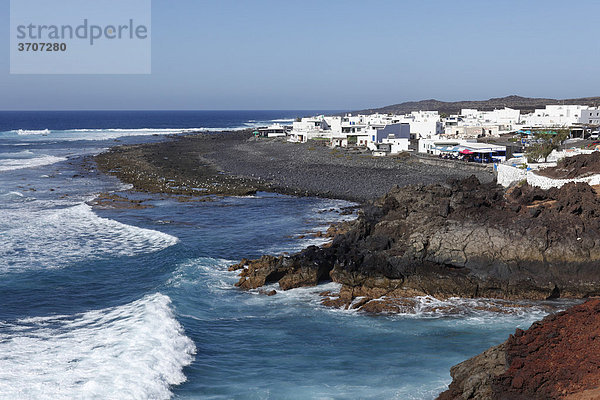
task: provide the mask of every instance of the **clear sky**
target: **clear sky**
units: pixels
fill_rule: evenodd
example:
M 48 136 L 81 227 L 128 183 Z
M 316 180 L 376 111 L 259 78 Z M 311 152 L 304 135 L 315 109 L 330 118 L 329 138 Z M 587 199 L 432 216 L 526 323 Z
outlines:
M 357 109 L 431 98 L 442 100 L 472 100 L 516 94 L 531 97 L 569 98 L 600 95 L 600 0 L 562 1 L 456 1 L 395 0 L 381 1 L 327 0 L 313 1 L 255 0 L 251 1 L 217 0 L 152 0 L 152 75 L 9 75 L 9 0 L 0 0 L 0 38 L 0 110 L 56 109 Z

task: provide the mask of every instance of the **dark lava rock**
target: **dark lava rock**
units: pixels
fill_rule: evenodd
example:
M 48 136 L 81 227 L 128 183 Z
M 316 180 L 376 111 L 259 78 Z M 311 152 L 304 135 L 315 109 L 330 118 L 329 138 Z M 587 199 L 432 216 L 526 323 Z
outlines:
M 596 174 L 600 174 L 600 152 L 595 151 L 590 154 L 583 154 L 571 157 L 567 157 L 559 160 L 556 167 L 546 168 L 537 172 L 540 175 L 557 179 L 570 179 L 588 176 Z
M 600 198 L 588 184 L 574 183 L 546 191 L 525 185 L 506 192 L 493 183 L 482 184 L 474 177 L 456 180 L 444 185 L 415 185 L 393 189 L 380 199 L 365 205 L 346 233 L 336 236 L 328 248 L 313 247 L 290 257 L 266 258 L 250 263 L 251 267 L 242 273 L 238 287 L 254 288 L 268 282 L 278 282 L 283 290 L 313 284 L 330 279 L 343 285 L 335 304 L 348 307 L 358 296 L 371 300 L 384 296 L 400 298 L 427 294 L 438 298 L 459 297 L 482 297 L 512 299 L 580 298 L 600 294 L 600 214 Z

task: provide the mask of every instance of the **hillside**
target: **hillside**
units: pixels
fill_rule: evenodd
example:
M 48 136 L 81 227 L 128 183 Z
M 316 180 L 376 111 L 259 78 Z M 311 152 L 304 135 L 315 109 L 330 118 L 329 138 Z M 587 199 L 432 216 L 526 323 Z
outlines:
M 449 102 L 446 102 L 433 99 L 414 102 L 408 102 L 377 108 L 356 111 L 356 113 L 368 114 L 379 113 L 388 113 L 403 114 L 421 110 L 439 111 L 440 113 L 453 114 L 458 114 L 462 108 L 473 108 L 481 110 L 492 110 L 496 108 L 502 108 L 506 107 L 519 109 L 525 113 L 531 112 L 538 108 L 542 108 L 547 105 L 558 104 L 579 104 L 583 105 L 596 106 L 600 105 L 600 97 L 589 97 L 573 99 L 561 99 L 529 98 L 513 95 L 505 97 L 484 100 Z

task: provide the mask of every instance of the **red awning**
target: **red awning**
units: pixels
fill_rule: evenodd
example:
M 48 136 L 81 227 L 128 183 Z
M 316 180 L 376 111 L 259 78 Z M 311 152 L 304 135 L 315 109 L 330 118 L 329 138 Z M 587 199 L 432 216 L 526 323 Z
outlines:
M 468 149 L 464 149 L 460 151 L 460 154 L 472 154 L 474 153 L 470 150 Z

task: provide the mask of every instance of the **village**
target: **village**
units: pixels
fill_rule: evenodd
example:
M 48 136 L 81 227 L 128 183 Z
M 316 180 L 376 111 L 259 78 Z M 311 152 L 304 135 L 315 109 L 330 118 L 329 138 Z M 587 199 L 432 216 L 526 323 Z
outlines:
M 498 183 L 507 186 L 515 182 L 529 179 L 535 184 L 532 171 L 553 166 L 562 158 L 592 152 L 600 148 L 600 142 L 595 142 L 600 124 L 600 108 L 580 105 L 549 105 L 526 114 L 517 109 L 507 108 L 484 111 L 473 109 L 462 109 L 459 115 L 443 115 L 436 111 L 416 111 L 403 115 L 388 114 L 326 115 L 299 118 L 290 126 L 277 124 L 257 129 L 254 135 L 266 137 L 281 137 L 292 143 L 306 143 L 310 141 L 335 148 L 339 147 L 363 152 L 373 156 L 391 156 L 407 153 L 422 157 L 435 157 L 443 159 L 477 163 L 487 165 L 496 172 Z M 548 151 L 540 153 L 532 150 L 545 146 Z M 547 187 L 547 182 L 536 186 Z

